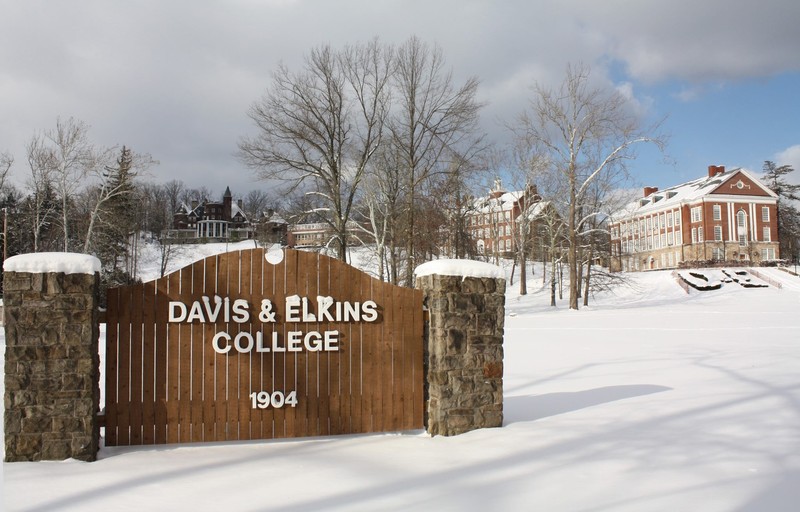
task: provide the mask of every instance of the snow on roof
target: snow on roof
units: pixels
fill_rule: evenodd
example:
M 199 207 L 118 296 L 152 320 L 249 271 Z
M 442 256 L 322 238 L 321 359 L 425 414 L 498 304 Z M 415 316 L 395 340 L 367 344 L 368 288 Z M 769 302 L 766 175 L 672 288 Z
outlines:
M 488 278 L 504 279 L 505 275 L 502 269 L 495 265 L 484 262 L 471 260 L 453 259 L 441 259 L 428 262 L 420 265 L 414 270 L 417 277 L 437 274 L 449 276 Z
M 50 273 L 79 274 L 93 274 L 100 271 L 101 263 L 96 257 L 85 254 L 54 252 L 44 252 L 13 256 L 5 260 L 3 267 L 5 272 Z
M 678 185 L 661 190 L 654 191 L 645 197 L 641 197 L 623 207 L 612 215 L 618 219 L 634 215 L 640 215 L 655 210 L 660 210 L 666 206 L 671 205 L 677 206 L 683 203 L 694 201 L 710 193 L 738 173 L 742 173 L 754 182 L 763 186 L 759 180 L 740 167 L 714 176 L 706 176 Z M 765 185 L 764 190 L 770 190 Z
M 512 192 L 506 192 L 496 198 L 486 196 L 474 199 L 474 207 L 475 211 L 481 213 L 488 213 L 513 209 L 515 202 L 519 201 L 524 195 L 524 191 L 516 191 Z
M 231 204 L 231 217 L 235 217 L 239 212 L 246 221 L 247 217 L 247 216 L 243 210 L 239 207 L 237 203 L 235 203 L 235 202 Z

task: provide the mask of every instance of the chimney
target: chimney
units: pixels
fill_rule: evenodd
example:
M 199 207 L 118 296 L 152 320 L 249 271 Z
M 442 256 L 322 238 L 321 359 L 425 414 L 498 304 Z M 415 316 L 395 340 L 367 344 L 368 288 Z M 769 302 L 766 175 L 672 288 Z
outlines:
M 725 172 L 725 167 L 723 166 L 719 166 L 712 165 L 708 166 L 708 178 L 712 178 Z
M 658 187 L 644 187 L 643 193 L 643 197 L 646 197 L 658 191 Z
M 241 211 L 242 208 L 243 210 L 243 199 L 237 199 L 237 205 Z
M 191 208 L 193 212 L 197 207 L 198 205 L 198 201 L 196 200 L 192 200 L 191 203 Z

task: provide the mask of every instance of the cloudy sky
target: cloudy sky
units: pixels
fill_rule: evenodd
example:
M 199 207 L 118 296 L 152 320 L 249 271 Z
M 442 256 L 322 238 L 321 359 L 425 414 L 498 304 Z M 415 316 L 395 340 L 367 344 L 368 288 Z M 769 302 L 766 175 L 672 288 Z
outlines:
M 24 183 L 28 171 L 23 147 L 35 132 L 53 128 L 57 117 L 74 117 L 91 125 L 90 137 L 100 145 L 128 145 L 161 161 L 153 171 L 155 181 L 182 180 L 190 187 L 205 186 L 220 193 L 228 184 L 237 196 L 253 188 L 265 188 L 234 156 L 239 138 L 254 131 L 246 110 L 264 91 L 279 61 L 296 69 L 309 49 L 325 42 L 337 47 L 378 37 L 384 42 L 401 43 L 412 35 L 440 46 L 458 81 L 473 75 L 481 80 L 480 99 L 487 103 L 482 116 L 484 129 L 500 144 L 507 137 L 500 125 L 526 107 L 533 83 L 557 84 L 569 62 L 590 64 L 594 77 L 626 92 L 650 120 L 666 117 L 664 132 L 670 136 L 668 164 L 657 154 L 644 151 L 634 165 L 638 183 L 664 187 L 701 176 L 710 163 L 759 170 L 766 159 L 794 165 L 800 178 L 800 8 L 798 0 L 495 0 L 137 0 L 0 0 L 0 150 L 13 153 L 13 181 Z

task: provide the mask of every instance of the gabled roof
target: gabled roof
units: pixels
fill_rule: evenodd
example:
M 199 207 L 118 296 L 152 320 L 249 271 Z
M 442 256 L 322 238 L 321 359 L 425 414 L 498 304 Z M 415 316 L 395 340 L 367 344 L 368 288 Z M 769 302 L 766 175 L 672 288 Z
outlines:
M 746 170 L 739 168 L 724 172 L 711 176 L 707 176 L 665 189 L 655 191 L 630 203 L 614 214 L 617 219 L 635 215 L 641 215 L 653 211 L 660 210 L 671 205 L 676 207 L 683 204 L 696 202 L 706 196 L 713 194 L 719 195 L 733 193 L 724 187 L 733 186 L 740 181 L 754 185 L 757 189 L 751 189 L 749 194 L 735 193 L 737 195 L 759 196 L 777 198 L 777 195 Z

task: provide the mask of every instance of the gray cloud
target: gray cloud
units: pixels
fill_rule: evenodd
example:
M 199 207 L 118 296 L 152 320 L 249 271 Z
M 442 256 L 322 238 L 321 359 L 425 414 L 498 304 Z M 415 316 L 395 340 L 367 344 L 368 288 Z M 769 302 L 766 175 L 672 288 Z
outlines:
M 797 0 L 733 1 L 726 0 L 696 1 L 553 0 L 492 2 L 475 0 L 302 1 L 280 0 L 110 2 L 103 0 L 49 1 L 5 2 L 0 23 L 0 96 L 2 100 L 0 147 L 16 156 L 16 181 L 24 181 L 24 145 L 34 131 L 53 127 L 57 116 L 74 116 L 92 125 L 91 137 L 103 145 L 125 144 L 151 154 L 162 163 L 154 172 L 163 181 L 174 178 L 222 191 L 227 183 L 241 194 L 254 185 L 250 174 L 233 156 L 238 138 L 252 130 L 245 111 L 269 83 L 270 73 L 280 61 L 296 66 L 310 47 L 326 42 L 338 46 L 375 37 L 398 44 L 413 34 L 440 45 L 457 78 L 475 75 L 482 79 L 481 98 L 489 103 L 484 116 L 487 129 L 499 131 L 494 120 L 509 117 L 523 108 L 532 82 L 555 83 L 561 78 L 566 63 L 580 60 L 593 65 L 599 79 L 609 81 L 609 65 L 621 62 L 630 82 L 686 81 L 685 95 L 702 93 L 704 83 L 764 76 L 800 69 L 800 31 L 795 30 L 800 10 Z M 629 84 L 619 84 L 640 107 L 650 100 L 636 97 L 636 89 Z

